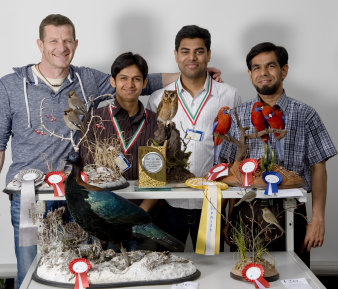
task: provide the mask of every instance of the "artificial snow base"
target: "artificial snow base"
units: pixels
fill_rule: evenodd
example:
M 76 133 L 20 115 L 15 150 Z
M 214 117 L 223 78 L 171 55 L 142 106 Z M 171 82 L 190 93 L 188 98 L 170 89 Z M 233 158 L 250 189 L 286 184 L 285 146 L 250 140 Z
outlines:
M 134 251 L 127 253 L 132 263 L 128 268 L 125 264 L 125 260 L 120 253 L 113 253 L 115 256 L 108 261 L 102 262 L 91 262 L 92 268 L 87 274 L 90 287 L 96 287 L 100 288 L 149 285 L 162 284 L 171 284 L 194 280 L 200 276 L 200 273 L 191 261 L 174 255 L 168 252 L 163 253 L 147 251 Z M 64 259 L 62 253 L 56 258 L 50 259 L 52 252 L 42 257 L 33 275 L 33 280 L 43 284 L 52 286 L 73 288 L 75 281 L 75 275 L 71 274 L 68 268 L 68 260 Z

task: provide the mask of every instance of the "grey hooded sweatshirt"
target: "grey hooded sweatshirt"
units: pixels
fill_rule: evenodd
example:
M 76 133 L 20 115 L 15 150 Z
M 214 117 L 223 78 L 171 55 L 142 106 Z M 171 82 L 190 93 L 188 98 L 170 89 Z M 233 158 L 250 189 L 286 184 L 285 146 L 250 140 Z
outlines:
M 65 158 L 72 148 L 71 143 L 50 135 L 41 128 L 41 119 L 46 127 L 57 135 L 70 136 L 70 130 L 65 124 L 63 119 L 64 115 L 64 110 L 68 107 L 68 93 L 73 90 L 85 103 L 90 96 L 96 96 L 104 94 L 112 94 L 116 91 L 110 84 L 109 75 L 91 68 L 70 66 L 70 72 L 57 93 L 55 93 L 39 78 L 32 72 L 31 65 L 19 68 L 13 68 L 14 72 L 5 76 L 0 79 L 0 150 L 6 150 L 8 142 L 11 136 L 12 163 L 6 177 L 6 186 L 10 182 L 19 171 L 30 168 L 34 169 L 38 169 L 46 173 L 50 171 L 59 170 L 63 168 Z M 150 94 L 154 91 L 162 87 L 162 79 L 160 74 L 151 74 L 146 88 L 143 92 L 144 95 Z M 42 99 L 44 99 L 42 114 L 40 118 L 40 107 Z

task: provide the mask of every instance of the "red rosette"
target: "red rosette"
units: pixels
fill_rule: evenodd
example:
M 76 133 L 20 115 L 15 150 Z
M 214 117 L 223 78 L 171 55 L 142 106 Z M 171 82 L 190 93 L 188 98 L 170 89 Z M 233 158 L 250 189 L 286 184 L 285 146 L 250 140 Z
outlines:
M 87 183 L 88 180 L 88 176 L 83 172 L 81 172 L 81 178 L 83 182 Z
M 70 262 L 68 267 L 70 272 L 76 276 L 76 279 L 74 289 L 81 289 L 89 287 L 89 285 L 87 277 L 87 273 L 91 268 L 92 267 L 90 263 L 87 259 L 83 258 L 77 258 Z
M 264 269 L 260 264 L 254 263 L 250 263 L 246 265 L 242 271 L 242 275 L 245 280 L 249 282 L 251 282 L 255 284 L 255 288 L 263 289 L 264 288 L 269 288 L 270 284 L 263 278 L 264 274 Z
M 227 175 L 227 174 L 226 170 L 228 169 L 228 165 L 225 163 L 220 163 L 209 170 L 209 174 L 207 178 L 208 181 L 212 181 L 216 180 L 216 179 L 221 177 Z
M 53 171 L 53 172 L 48 173 L 45 178 L 45 182 L 49 185 L 53 186 L 54 190 L 54 196 L 56 197 L 60 197 L 65 195 L 64 183 L 65 179 L 65 175 L 61 172 L 57 171 Z
M 243 186 L 249 186 L 253 184 L 253 174 L 256 170 L 258 166 L 258 164 L 257 160 L 253 159 L 245 159 L 244 161 L 240 162 L 239 167 L 239 169 L 242 175 L 243 182 Z

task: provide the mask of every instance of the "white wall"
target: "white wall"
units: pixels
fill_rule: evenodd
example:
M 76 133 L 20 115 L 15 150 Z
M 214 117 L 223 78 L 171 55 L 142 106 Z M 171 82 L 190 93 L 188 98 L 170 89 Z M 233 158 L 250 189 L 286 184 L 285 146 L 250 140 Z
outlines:
M 178 70 L 173 56 L 175 34 L 183 25 L 195 24 L 209 29 L 212 35 L 212 58 L 211 65 L 221 69 L 225 81 L 237 87 L 245 100 L 254 96 L 255 92 L 248 80 L 245 57 L 250 48 L 259 42 L 270 41 L 286 47 L 290 56 L 288 77 L 285 82 L 287 94 L 303 101 L 316 108 L 323 120 L 336 145 L 338 140 L 336 125 L 338 118 L 336 114 L 338 106 L 336 79 L 338 63 L 338 6 L 335 1 L 295 0 L 274 1 L 268 0 L 210 1 L 192 0 L 172 0 L 168 1 L 152 0 L 125 0 L 121 1 L 107 0 L 94 1 L 86 0 L 60 0 L 56 1 L 42 0 L 24 1 L 13 0 L 2 2 L 0 12 L 1 49 L 0 58 L 0 76 L 10 73 L 12 67 L 39 62 L 40 55 L 35 42 L 38 37 L 38 25 L 45 16 L 52 13 L 61 13 L 72 19 L 76 27 L 79 44 L 73 63 L 77 65 L 86 65 L 109 73 L 111 62 L 122 52 L 131 51 L 139 53 L 147 59 L 151 72 L 172 72 Z M 327 162 L 329 182 L 326 221 L 326 239 L 323 247 L 312 251 L 313 264 L 332 264 L 338 266 L 338 252 L 336 248 L 338 211 L 335 207 L 338 203 L 337 186 L 338 157 Z M 9 202 L 4 194 L 0 194 L 0 262 L 4 259 L 14 260 L 12 231 L 9 219 Z M 4 176 L 10 161 L 10 155 L 8 150 L 4 171 L 1 175 L 0 190 L 4 188 Z

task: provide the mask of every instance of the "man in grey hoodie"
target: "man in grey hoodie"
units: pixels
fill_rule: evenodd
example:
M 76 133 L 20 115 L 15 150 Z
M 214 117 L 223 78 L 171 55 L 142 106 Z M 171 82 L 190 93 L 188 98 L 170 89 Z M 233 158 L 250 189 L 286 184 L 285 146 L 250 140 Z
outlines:
M 77 67 L 70 64 L 72 60 L 78 44 L 75 35 L 75 28 L 71 20 L 64 16 L 57 14 L 47 16 L 41 23 L 39 30 L 39 37 L 37 43 L 42 55 L 41 62 L 37 64 L 32 64 L 19 68 L 14 68 L 14 73 L 4 76 L 0 80 L 0 171 L 2 170 L 7 144 L 11 136 L 12 163 L 6 177 L 6 186 L 17 173 L 28 168 L 38 169 L 44 172 L 59 170 L 63 167 L 63 160 L 72 147 L 70 143 L 49 135 L 41 126 L 40 113 L 41 100 L 44 99 L 43 122 L 49 130 L 66 137 L 70 136 L 70 129 L 63 123 L 64 112 L 68 106 L 68 95 L 70 91 L 75 91 L 82 101 L 86 102 L 91 95 L 113 94 L 115 90 L 110 84 L 109 75 L 88 67 Z M 17 288 L 20 286 L 36 254 L 36 246 L 19 247 L 20 200 L 20 194 L 12 194 L 11 207 L 11 215 L 15 238 L 15 248 L 18 269 L 17 282 Z M 147 95 L 176 79 L 178 74 L 151 74 L 143 94 Z

